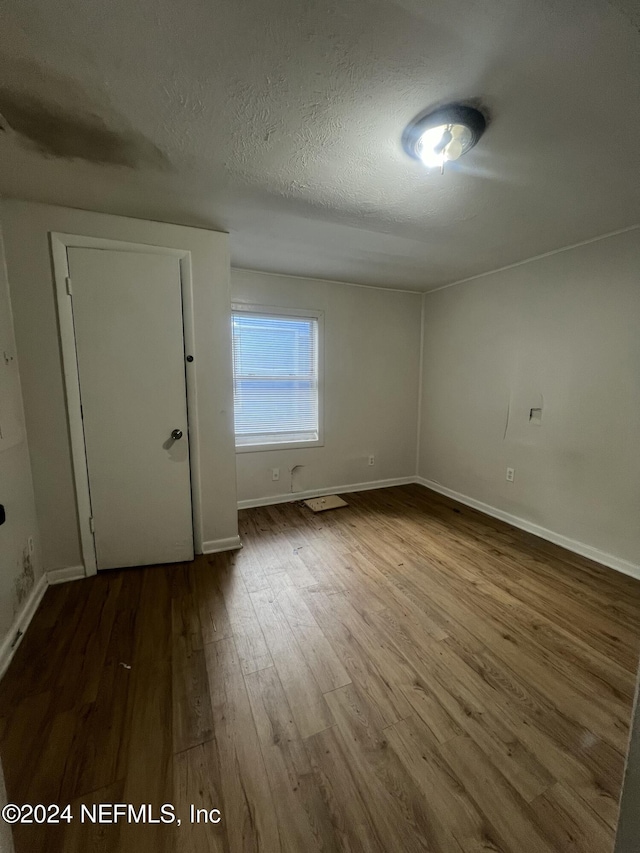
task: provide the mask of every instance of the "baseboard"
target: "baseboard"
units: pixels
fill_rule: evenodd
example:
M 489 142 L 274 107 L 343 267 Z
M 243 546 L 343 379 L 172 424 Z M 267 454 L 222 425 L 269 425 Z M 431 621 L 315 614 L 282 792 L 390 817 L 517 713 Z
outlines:
M 43 574 L 31 590 L 20 612 L 14 620 L 9 630 L 0 644 L 0 679 L 4 675 L 39 605 L 48 586 L 47 575 Z M 13 648 L 12 644 L 19 631 L 20 635 Z
M 239 535 L 227 538 L 215 540 L 205 541 L 202 544 L 202 554 L 212 554 L 230 550 L 235 550 L 241 548 L 242 544 Z
M 337 486 L 292 493 L 288 493 L 261 498 L 238 501 L 238 509 L 244 509 L 297 501 L 332 494 L 340 494 L 385 488 L 415 483 L 415 476 L 406 477 Z
M 640 566 L 602 551 L 596 548 L 553 531 L 443 486 L 435 482 L 417 476 L 413 481 L 427 488 L 486 514 L 562 547 L 572 552 L 640 580 Z
M 86 576 L 85 567 L 81 565 L 77 566 L 66 567 L 48 571 L 46 573 L 48 585 L 55 585 L 79 579 L 84 579 Z

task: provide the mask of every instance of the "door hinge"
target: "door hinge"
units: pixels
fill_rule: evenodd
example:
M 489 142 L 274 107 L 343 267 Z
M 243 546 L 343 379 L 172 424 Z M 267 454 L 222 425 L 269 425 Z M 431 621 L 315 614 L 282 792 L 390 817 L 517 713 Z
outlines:
M 72 294 L 72 284 L 71 279 L 70 277 L 66 277 L 66 288 L 67 294 L 71 296 Z
M 90 530 L 92 534 L 95 533 L 95 527 L 94 518 L 92 517 L 90 517 L 89 522 Z

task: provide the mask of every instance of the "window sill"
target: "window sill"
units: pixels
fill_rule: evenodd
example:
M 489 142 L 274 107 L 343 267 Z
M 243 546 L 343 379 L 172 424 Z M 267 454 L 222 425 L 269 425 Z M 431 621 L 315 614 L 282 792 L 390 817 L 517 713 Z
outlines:
M 316 439 L 318 440 L 306 441 L 280 442 L 250 445 L 236 445 L 236 453 L 260 452 L 269 451 L 288 450 L 319 447 L 324 446 L 324 439 Z

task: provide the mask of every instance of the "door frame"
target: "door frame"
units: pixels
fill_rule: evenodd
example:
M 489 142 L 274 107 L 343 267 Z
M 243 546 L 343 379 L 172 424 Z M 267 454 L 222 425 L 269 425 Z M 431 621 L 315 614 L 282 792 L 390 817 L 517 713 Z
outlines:
M 96 550 L 91 521 L 92 513 L 83 421 L 81 412 L 80 389 L 72 299 L 73 285 L 69 286 L 68 248 L 83 248 L 127 252 L 171 255 L 179 260 L 182 302 L 182 321 L 185 353 L 194 356 L 194 362 L 185 364 L 186 396 L 189 443 L 189 455 L 194 553 L 202 553 L 202 520 L 199 439 L 198 433 L 195 334 L 191 253 L 187 250 L 89 236 L 50 232 L 50 239 L 56 295 L 63 370 L 79 529 L 85 576 L 97 574 Z

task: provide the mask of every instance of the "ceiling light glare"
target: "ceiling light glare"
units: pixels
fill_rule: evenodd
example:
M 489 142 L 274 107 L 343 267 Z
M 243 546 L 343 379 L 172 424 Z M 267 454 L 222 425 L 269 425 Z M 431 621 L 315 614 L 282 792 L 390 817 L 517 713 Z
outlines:
M 447 132 L 447 126 L 443 125 L 427 129 L 420 137 L 416 145 L 416 149 L 422 162 L 428 167 L 439 167 L 443 159 L 443 151 L 446 145 L 445 136 Z
M 454 104 L 437 110 L 412 122 L 404 133 L 403 142 L 405 149 L 410 156 L 420 160 L 429 169 L 437 168 L 444 172 L 445 162 L 457 160 L 473 147 L 480 138 L 486 126 L 485 118 L 479 111 L 473 108 Z

